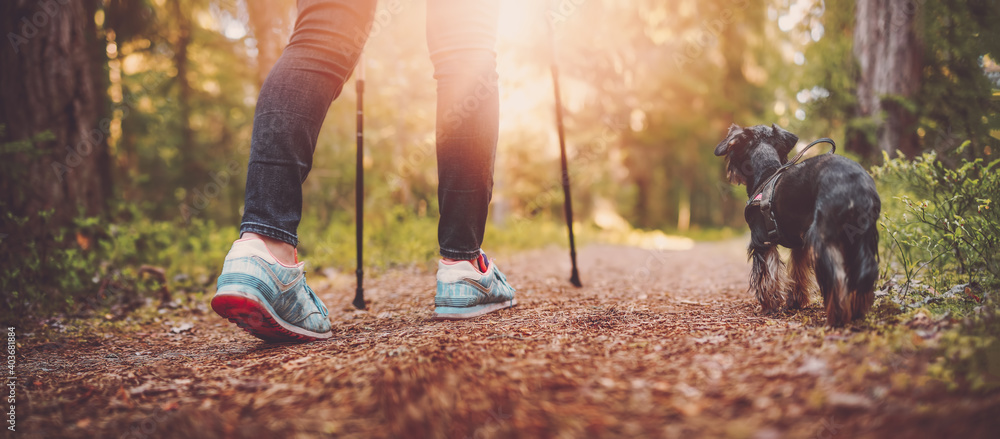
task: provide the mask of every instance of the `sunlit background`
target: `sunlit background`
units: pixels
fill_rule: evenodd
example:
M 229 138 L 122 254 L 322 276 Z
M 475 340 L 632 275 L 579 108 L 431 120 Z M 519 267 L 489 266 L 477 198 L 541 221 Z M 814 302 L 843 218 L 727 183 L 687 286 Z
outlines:
M 581 217 L 594 219 L 598 225 L 675 229 L 737 225 L 729 186 L 719 184 L 719 164 L 709 151 L 729 123 L 775 122 L 795 130 L 807 125 L 807 104 L 830 93 L 805 75 L 805 48 L 823 38 L 823 2 L 752 4 L 748 2 L 556 1 L 511 0 L 502 2 L 498 50 L 501 85 L 501 128 L 493 222 L 498 225 L 517 218 L 560 214 L 561 201 L 550 193 L 558 189 L 558 154 L 550 64 L 555 61 L 561 69 L 571 170 Z M 164 0 L 149 4 L 160 26 L 156 35 L 135 35 L 118 48 L 116 35 L 108 34 L 110 97 L 119 106 L 129 94 L 129 115 L 118 109 L 113 125 L 112 152 L 143 194 L 158 187 L 159 196 L 147 200 L 160 215 L 178 215 L 176 206 L 190 204 L 211 170 L 231 159 L 245 163 L 253 106 L 259 83 L 290 33 L 295 13 L 292 1 L 269 2 L 267 14 L 255 30 L 246 1 L 193 1 L 180 12 Z M 382 5 L 365 51 L 367 68 L 366 155 L 373 204 L 399 207 L 418 216 L 434 213 L 434 84 L 424 36 L 425 3 L 403 0 L 395 14 Z M 307 211 L 321 220 L 351 212 L 354 92 L 350 82 L 330 110 L 307 187 Z M 176 81 L 179 41 L 187 44 L 186 60 L 191 144 L 184 146 L 183 124 L 176 119 L 178 90 Z M 241 195 L 239 175 L 219 202 L 197 213 L 236 223 Z M 184 21 L 191 35 L 181 35 L 172 21 Z M 831 130 L 828 122 L 815 121 L 810 131 Z
M 603 229 L 645 228 L 681 233 L 741 226 L 740 192 L 721 180 L 721 162 L 710 152 L 730 124 L 776 123 L 806 138 L 822 135 L 843 141 L 848 130 L 853 77 L 850 27 L 853 7 L 841 5 L 829 10 L 825 1 L 718 1 L 504 0 L 502 4 L 497 48 L 501 89 L 501 129 L 491 230 L 536 219 L 560 219 L 562 210 L 551 64 L 559 65 L 575 205 L 580 221 Z M 177 2 L 154 0 L 120 12 L 148 24 L 115 27 L 135 32 L 124 36 L 108 30 L 109 96 L 116 106 L 109 144 L 122 178 L 132 184 L 122 186 L 124 198 L 141 204 L 154 218 L 199 218 L 238 224 L 254 102 L 260 84 L 291 33 L 296 11 L 292 1 L 193 0 Z M 425 3 L 419 0 L 401 0 L 392 8 L 382 2 L 364 54 L 367 68 L 366 141 L 367 192 L 373 223 L 429 218 L 431 224 L 436 214 L 434 143 L 435 86 L 424 37 Z M 321 236 L 320 243 L 337 239 L 327 225 L 350 222 L 353 214 L 354 104 L 353 81 L 329 111 L 306 188 L 305 228 Z M 214 174 L 231 166 L 232 177 L 218 195 L 207 197 L 202 193 Z M 97 11 L 98 25 L 110 18 Z

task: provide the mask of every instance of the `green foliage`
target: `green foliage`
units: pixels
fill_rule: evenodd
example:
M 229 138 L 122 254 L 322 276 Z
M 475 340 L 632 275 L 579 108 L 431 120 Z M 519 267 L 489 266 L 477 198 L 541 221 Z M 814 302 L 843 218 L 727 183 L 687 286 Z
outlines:
M 990 205 L 999 194 L 995 169 L 999 161 L 961 161 L 959 168 L 951 169 L 938 160 L 933 152 L 910 161 L 885 157 L 885 164 L 872 169 L 883 195 L 893 193 L 893 198 L 883 197 L 881 254 L 889 279 L 896 279 L 900 270 L 906 281 L 885 283 L 885 293 L 878 295 L 868 321 L 876 331 L 885 333 L 886 337 L 875 337 L 870 344 L 872 349 L 890 349 L 907 358 L 919 353 L 930 355 L 925 377 L 944 384 L 950 390 L 992 391 L 1000 387 L 1000 315 L 997 305 L 997 226 L 1000 220 Z
M 55 227 L 48 223 L 53 211 L 45 211 L 31 217 L 19 217 L 7 211 L 0 220 L 3 229 L 14 232 L 0 238 L 4 250 L 0 255 L 0 262 L 5 268 L 0 274 L 0 289 L 8 293 L 0 305 L 0 320 L 11 321 L 18 316 L 29 315 L 42 316 L 58 312 L 75 313 L 101 311 L 113 306 L 129 308 L 142 304 L 150 293 L 159 289 L 158 281 L 149 281 L 141 274 L 143 266 L 164 268 L 172 290 L 203 291 L 214 282 L 214 276 L 236 231 L 232 228 L 220 228 L 210 221 L 196 220 L 186 228 L 174 223 L 153 221 L 144 217 L 133 207 L 110 216 L 111 220 L 89 217 L 79 217 L 72 227 Z
M 1000 200 L 1000 176 L 997 172 L 1000 160 L 988 162 L 982 159 L 964 160 L 953 169 L 937 159 L 936 153 L 927 153 L 910 161 L 902 158 L 890 159 L 885 156 L 885 164 L 872 170 L 884 194 L 893 193 L 891 200 L 884 201 L 882 226 L 888 239 L 882 239 L 884 260 L 897 262 L 909 281 L 913 281 L 919 271 L 926 269 L 929 281 L 939 289 L 958 282 L 978 282 L 989 286 L 996 285 L 1000 276 L 1000 217 L 992 200 Z
M 968 150 L 975 146 L 967 141 L 948 151 L 947 155 L 930 152 L 912 159 L 882 157 L 885 164 L 871 169 L 883 198 L 881 254 L 888 278 L 893 279 L 899 271 L 905 279 L 900 287 L 888 282 L 887 294 L 876 299 L 875 310 L 903 311 L 911 323 L 926 311 L 947 328 L 933 344 L 935 358 L 928 368 L 929 377 L 940 381 L 952 389 L 990 390 L 1000 386 L 1000 331 L 996 300 L 1000 277 L 1000 216 L 993 201 L 1000 199 L 1000 160 L 968 159 Z M 956 319 L 965 319 L 961 325 L 947 324 Z
M 995 60 L 1000 54 L 1000 28 L 996 24 L 1000 19 L 1000 8 L 992 1 L 939 0 L 930 2 L 922 2 L 917 29 L 924 46 L 924 71 L 923 83 L 915 99 L 921 127 L 927 133 L 923 137 L 925 149 L 941 152 L 953 150 L 960 143 L 955 139 L 969 139 L 973 143 L 961 156 L 967 158 L 984 157 L 983 151 L 986 146 L 997 141 L 990 137 L 990 130 L 1000 129 L 1000 100 L 990 98 L 992 86 L 983 71 L 984 56 L 990 56 Z
M 950 153 L 960 145 L 960 139 L 969 139 L 972 143 L 960 156 L 969 159 L 989 156 L 989 145 L 996 145 L 996 140 L 990 136 L 990 131 L 1000 129 L 1000 100 L 991 97 L 991 85 L 983 71 L 985 56 L 996 60 L 1000 53 L 1000 10 L 993 1 L 942 0 L 911 2 L 893 13 L 915 14 L 914 29 L 922 49 L 922 66 L 919 88 L 909 100 L 898 96 L 882 96 L 885 102 L 901 105 L 916 117 L 916 126 L 907 127 L 919 133 L 921 150 L 939 152 L 942 160 L 958 159 Z M 804 49 L 806 62 L 801 77 L 793 78 L 788 87 L 789 95 L 816 86 L 829 92 L 825 97 L 807 101 L 806 110 L 811 115 L 801 127 L 800 135 L 818 136 L 825 135 L 839 141 L 845 137 L 867 138 L 866 144 L 876 144 L 876 132 L 884 123 L 882 119 L 858 117 L 856 93 L 858 87 L 859 67 L 854 55 L 855 2 L 825 2 L 826 9 L 820 18 L 824 32 L 818 41 L 809 40 Z
M 800 138 L 831 137 L 843 146 L 847 133 L 864 133 L 870 136 L 869 142 L 874 143 L 875 125 L 870 119 L 854 117 L 857 103 L 856 82 L 860 72 L 854 53 L 853 35 L 855 8 L 855 1 L 823 3 L 828 6 L 820 17 L 802 25 L 808 28 L 798 31 L 806 35 L 802 40 L 809 41 L 802 50 L 806 61 L 800 76 L 791 78 L 787 90 L 789 106 L 793 107 L 799 104 L 793 97 L 801 90 L 808 90 L 814 87 L 820 87 L 828 93 L 826 97 L 810 100 L 800 105 L 807 113 L 806 121 L 794 124 L 790 129 L 799 134 Z M 823 28 L 822 38 L 814 42 L 809 35 L 813 27 Z M 821 22 L 820 26 L 815 25 L 815 21 Z
M 46 227 L 53 210 L 40 212 L 34 218 L 17 216 L 7 209 L 0 218 L 3 230 L 13 232 L 0 237 L 4 252 L 0 252 L 0 263 L 5 268 L 0 274 L 0 290 L 5 291 L 3 308 L 0 317 L 6 321 L 30 311 L 48 312 L 73 306 L 80 291 L 87 288 L 93 273 L 90 268 L 96 265 L 92 255 L 71 244 L 75 239 L 75 235 L 65 228 L 56 230 Z M 47 230 L 42 236 L 33 236 L 16 233 L 29 228 Z
M 0 238 L 4 251 L 0 255 L 0 261 L 6 269 L 0 275 L 0 288 L 10 293 L 0 305 L 0 321 L 11 321 L 18 316 L 28 315 L 43 316 L 55 313 L 103 313 L 111 309 L 127 311 L 157 297 L 160 285 L 143 274 L 144 267 L 162 269 L 166 276 L 168 290 L 175 297 L 191 293 L 210 293 L 223 260 L 238 232 L 236 226 L 219 226 L 214 221 L 194 218 L 189 221 L 156 221 L 144 215 L 142 209 L 133 205 L 116 209 L 110 220 L 80 217 L 72 227 L 52 228 L 46 223 L 52 212 L 41 212 L 35 218 L 18 217 L 6 211 L 0 222 L 4 229 L 16 232 Z M 370 274 L 389 268 L 415 265 L 430 269 L 437 258 L 437 216 L 417 215 L 400 206 L 394 209 L 367 213 L 365 224 L 365 269 Z M 300 228 L 300 257 L 308 262 L 308 270 L 313 271 L 328 267 L 349 272 L 356 267 L 353 216 L 341 215 L 324 222 L 307 215 Z M 566 230 L 563 224 L 542 218 L 514 219 L 503 227 L 488 223 L 485 247 L 492 255 L 503 255 L 547 245 L 566 245 Z M 577 240 L 580 245 L 599 238 L 597 229 L 577 224 Z M 31 238 L 15 233 L 29 226 L 34 230 L 46 230 L 45 234 Z
M 953 389 L 963 385 L 975 390 L 992 390 L 1000 388 L 1000 328 L 1000 316 L 995 303 L 980 308 L 958 328 L 943 333 L 939 345 L 941 347 L 940 354 L 928 369 L 930 375 L 945 382 Z
M 1000 199 L 1000 176 L 997 172 L 1000 161 L 970 160 L 951 157 L 958 166 L 949 166 L 931 151 L 913 159 L 883 157 L 884 164 L 871 169 L 883 198 L 881 253 L 888 279 L 896 278 L 899 271 L 905 279 L 894 287 L 895 282 L 888 282 L 887 294 L 876 299 L 872 321 L 881 320 L 887 312 L 895 313 L 904 312 L 903 319 L 912 322 L 929 319 L 923 313 L 929 313 L 941 325 L 947 327 L 933 344 L 935 360 L 928 368 L 928 375 L 953 389 L 961 387 L 987 391 L 1000 385 L 1000 320 L 997 315 L 996 292 L 1000 282 L 1000 217 L 992 201 Z M 965 142 L 952 153 L 956 156 L 961 155 L 970 142 Z M 948 320 L 965 318 L 962 325 L 947 325 Z
M 5 203 L 9 202 L 15 205 L 20 204 L 25 198 L 25 193 L 19 185 L 27 179 L 28 167 L 24 163 L 43 157 L 47 151 L 37 146 L 55 139 L 51 131 L 43 131 L 29 139 L 0 143 L 0 174 L 3 178 L 0 182 L 0 189 L 6 192 L 0 200 L 0 212 L 10 213 L 12 209 Z M 0 124 L 0 138 L 4 138 L 6 129 L 5 124 Z
M 867 345 L 867 351 L 885 354 L 883 362 L 891 372 L 886 383 L 899 390 L 918 388 L 927 389 L 929 384 L 935 382 L 952 391 L 990 392 L 1000 388 L 1000 314 L 992 297 L 987 296 L 982 304 L 960 299 L 951 299 L 902 312 L 897 307 L 885 306 L 888 298 L 880 297 L 876 302 L 876 315 L 869 315 L 864 331 L 854 332 L 853 343 L 843 345 L 849 349 L 854 343 Z M 900 373 L 899 365 L 908 363 L 915 359 L 917 364 L 926 364 L 923 375 L 911 378 Z M 964 302 L 963 311 L 955 313 L 953 305 Z
M 376 272 L 395 267 L 405 267 L 414 265 L 430 269 L 439 257 L 437 241 L 438 220 L 437 216 L 418 216 L 398 207 L 385 213 L 374 212 L 366 215 L 364 234 L 364 257 L 366 273 Z M 300 258 L 307 261 L 312 270 L 328 267 L 343 271 L 352 271 L 356 266 L 355 232 L 353 219 L 342 218 L 328 223 L 321 223 L 312 218 L 305 218 L 300 228 L 300 235 L 303 239 L 299 246 Z M 507 255 L 519 251 L 551 245 L 568 246 L 565 225 L 548 219 L 534 218 L 530 219 L 516 219 L 505 225 L 488 224 L 483 246 L 485 251 L 492 256 Z M 599 239 L 597 229 L 577 224 L 577 245 Z
M 17 141 L 6 143 L 0 145 L 0 157 L 10 154 L 27 154 L 33 156 L 40 156 L 45 153 L 36 148 L 36 144 L 49 141 L 54 140 L 54 136 L 49 130 L 38 134 L 29 140 Z M 6 176 L 24 169 L 22 166 L 12 166 L 11 160 L 2 160 L 2 169 Z M 5 132 L 5 126 L 0 123 L 0 136 L 3 136 Z

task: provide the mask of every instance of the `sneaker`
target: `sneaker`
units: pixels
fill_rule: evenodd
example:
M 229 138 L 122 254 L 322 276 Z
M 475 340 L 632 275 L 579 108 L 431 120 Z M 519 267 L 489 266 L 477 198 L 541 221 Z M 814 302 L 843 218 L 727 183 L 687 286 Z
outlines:
M 434 320 L 457 320 L 474 318 L 494 311 L 514 306 L 518 303 L 514 297 L 515 289 L 509 284 L 504 275 L 482 252 L 477 259 L 470 261 L 452 261 L 440 260 L 438 264 Z
M 332 334 L 327 308 L 306 283 L 303 262 L 292 266 L 280 263 L 270 252 L 262 240 L 254 238 L 236 240 L 225 260 L 222 272 L 217 281 L 217 292 L 211 302 L 212 309 L 221 316 L 228 319 L 252 335 L 266 341 L 311 341 L 331 338 Z

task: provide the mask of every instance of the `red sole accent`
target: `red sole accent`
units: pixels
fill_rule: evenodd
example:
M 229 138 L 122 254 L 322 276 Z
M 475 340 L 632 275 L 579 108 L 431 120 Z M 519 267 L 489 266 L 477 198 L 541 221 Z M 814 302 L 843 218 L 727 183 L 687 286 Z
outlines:
M 286 342 L 293 341 L 304 342 L 321 340 L 326 339 L 293 332 L 283 327 L 263 304 L 252 298 L 234 294 L 219 294 L 212 299 L 211 306 L 216 313 L 234 323 L 251 335 L 269 342 Z

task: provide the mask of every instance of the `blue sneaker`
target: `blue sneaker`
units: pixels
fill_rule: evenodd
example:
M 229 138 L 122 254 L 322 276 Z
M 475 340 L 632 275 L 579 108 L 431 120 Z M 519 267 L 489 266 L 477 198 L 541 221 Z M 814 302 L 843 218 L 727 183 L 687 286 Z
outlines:
M 260 239 L 248 238 L 235 241 L 225 260 L 222 272 L 217 281 L 217 292 L 211 302 L 212 309 L 221 316 L 228 319 L 252 335 L 267 341 L 311 341 L 332 338 L 332 333 L 327 308 L 306 283 L 303 263 L 290 266 L 279 263 Z
M 514 296 L 515 290 L 507 281 L 504 275 L 482 252 L 477 259 L 472 261 L 450 261 L 440 260 L 438 265 L 434 320 L 457 320 L 474 318 L 494 311 L 515 306 L 517 302 Z

